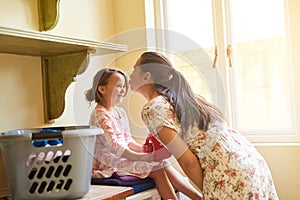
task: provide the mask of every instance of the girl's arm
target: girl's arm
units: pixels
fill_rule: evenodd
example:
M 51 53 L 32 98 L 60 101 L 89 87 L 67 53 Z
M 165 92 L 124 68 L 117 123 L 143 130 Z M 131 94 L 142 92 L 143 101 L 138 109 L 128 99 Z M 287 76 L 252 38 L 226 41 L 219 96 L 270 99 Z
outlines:
M 152 154 L 136 152 L 129 149 L 125 149 L 122 154 L 121 157 L 128 158 L 126 159 L 132 160 L 143 161 L 147 161 L 149 162 L 154 160 L 153 156 Z
M 187 146 L 183 140 L 175 130 L 164 126 L 158 133 L 158 135 L 160 139 L 165 145 L 172 154 L 174 155 L 182 169 L 192 182 L 202 191 L 203 189 L 203 172 L 199 162 L 197 158 Z
M 106 142 L 104 143 L 112 145 L 110 147 L 112 153 L 115 153 L 117 156 L 125 158 L 129 160 L 140 161 L 147 161 L 149 162 L 154 160 L 153 155 L 151 154 L 145 153 L 144 154 L 142 150 L 140 151 L 136 151 L 130 148 L 132 147 L 129 146 L 132 146 L 134 140 L 132 139 L 125 147 L 124 144 L 119 144 L 118 137 L 117 138 L 114 132 L 106 131 L 105 130 Z
M 119 108 L 118 106 L 118 111 L 122 117 L 123 125 L 124 125 L 123 130 L 125 135 L 124 136 L 126 141 L 128 142 L 128 146 L 130 149 L 131 150 L 135 152 L 142 153 L 143 151 L 142 145 L 138 144 L 132 137 L 130 129 L 129 122 L 127 114 L 123 108 Z
M 142 145 L 137 143 L 136 141 L 132 140 L 128 143 L 129 148 L 134 151 L 137 152 L 142 153 L 143 151 Z
M 122 132 L 118 132 L 112 119 L 110 115 L 104 110 L 99 109 L 95 113 L 95 117 L 96 125 L 104 130 L 104 134 L 100 136 L 99 137 L 104 146 L 112 153 L 115 154 L 120 157 L 123 157 L 130 160 L 143 161 L 147 161 L 149 162 L 154 160 L 153 156 L 151 154 L 136 152 L 130 149 L 129 145 L 133 140 L 130 136 L 130 132 L 128 131 L 124 131 L 126 132 L 124 136 L 125 138 L 129 143 L 126 146 L 124 143 L 120 144 L 117 134 L 123 134 Z

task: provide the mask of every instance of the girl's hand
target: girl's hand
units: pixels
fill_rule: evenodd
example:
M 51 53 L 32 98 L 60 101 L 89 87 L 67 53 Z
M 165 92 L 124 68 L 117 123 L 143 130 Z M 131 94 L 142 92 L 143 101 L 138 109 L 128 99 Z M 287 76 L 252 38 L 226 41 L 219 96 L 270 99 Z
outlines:
M 153 152 L 153 148 L 152 143 L 147 143 L 149 144 L 143 144 L 142 148 L 143 146 L 143 152 L 146 153 L 152 153 Z
M 105 178 L 100 174 L 102 173 L 98 170 L 92 170 L 92 178 Z
M 141 157 L 140 157 L 142 161 L 145 161 L 149 162 L 154 161 L 154 158 L 152 154 L 144 153 L 142 153 Z

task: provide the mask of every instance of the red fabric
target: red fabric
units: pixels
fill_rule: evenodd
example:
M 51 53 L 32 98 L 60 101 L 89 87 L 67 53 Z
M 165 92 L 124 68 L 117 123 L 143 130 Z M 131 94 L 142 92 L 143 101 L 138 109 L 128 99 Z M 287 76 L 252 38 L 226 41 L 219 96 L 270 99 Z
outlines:
M 144 144 L 143 145 L 143 151 L 146 153 L 152 153 L 155 161 L 161 161 L 170 157 L 171 157 L 172 154 L 151 134 L 147 134 L 149 135 L 147 137 Z

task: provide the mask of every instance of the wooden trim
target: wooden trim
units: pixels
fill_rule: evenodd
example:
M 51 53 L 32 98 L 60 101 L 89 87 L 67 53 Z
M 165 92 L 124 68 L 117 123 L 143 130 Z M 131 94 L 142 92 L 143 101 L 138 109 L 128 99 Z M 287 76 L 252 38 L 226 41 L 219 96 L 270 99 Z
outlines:
M 134 194 L 134 190 L 132 187 L 116 186 L 98 185 L 91 185 L 90 188 L 89 192 L 83 197 L 79 200 L 109 200 L 120 199 L 124 199 L 128 196 Z

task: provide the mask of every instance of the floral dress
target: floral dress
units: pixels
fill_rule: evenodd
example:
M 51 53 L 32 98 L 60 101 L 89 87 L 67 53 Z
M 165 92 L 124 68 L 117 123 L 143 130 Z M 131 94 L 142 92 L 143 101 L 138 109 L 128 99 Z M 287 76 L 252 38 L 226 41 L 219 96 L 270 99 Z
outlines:
M 148 102 L 144 107 L 142 113 L 142 117 L 149 130 L 155 135 L 158 140 L 157 134 L 164 125 L 177 131 L 191 150 L 198 158 L 203 171 L 203 192 L 205 199 L 216 200 L 214 199 L 225 200 L 229 199 L 240 200 L 248 199 L 271 200 L 278 199 L 270 171 L 267 164 L 263 158 L 251 143 L 239 133 L 229 128 L 225 122 L 212 122 L 206 132 L 195 127 L 191 127 L 186 133 L 182 134 L 180 130 L 180 124 L 178 120 L 174 115 L 173 108 L 167 100 L 163 97 L 159 96 Z
M 94 155 L 93 174 L 95 171 L 103 177 L 110 177 L 115 171 L 120 175 L 129 175 L 136 176 L 142 178 L 148 177 L 153 168 L 161 163 L 157 162 L 133 161 L 122 157 L 121 156 L 125 149 L 129 149 L 128 143 L 133 140 L 130 133 L 129 125 L 127 115 L 123 108 L 117 107 L 114 108 L 112 113 L 108 112 L 103 106 L 97 105 L 94 110 L 91 114 L 90 121 L 90 125 L 96 126 L 101 128 L 104 130 L 104 134 L 98 135 L 96 139 Z

